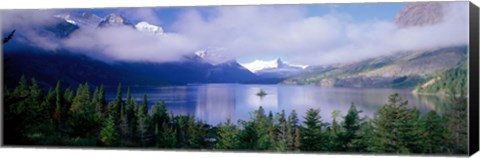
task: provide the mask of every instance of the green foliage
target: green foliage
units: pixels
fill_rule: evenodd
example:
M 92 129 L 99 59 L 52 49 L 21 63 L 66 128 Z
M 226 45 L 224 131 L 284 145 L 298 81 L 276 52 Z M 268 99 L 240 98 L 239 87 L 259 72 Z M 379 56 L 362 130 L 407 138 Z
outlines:
M 273 114 L 270 113 L 268 117 L 265 114 L 265 112 L 262 106 L 260 106 L 259 109 L 254 112 L 255 117 L 253 121 L 254 123 L 255 128 L 255 132 L 257 135 L 257 142 L 255 146 L 255 149 L 260 150 L 272 150 L 274 147 L 273 141 L 274 137 L 273 132 Z
M 155 103 L 149 113 L 147 96 L 144 95 L 139 106 L 128 90 L 126 100 L 122 100 L 121 86 L 118 87 L 117 98 L 110 102 L 106 102 L 103 86 L 96 87 L 91 98 L 88 84 L 80 84 L 74 93 L 69 87 L 62 92 L 59 81 L 54 89 L 47 90 L 46 96 L 35 79 L 27 80 L 23 76 L 17 86 L 11 91 L 5 88 L 4 95 L 5 144 L 24 145 L 108 146 L 117 147 L 145 147 L 197 149 L 238 150 L 284 151 L 341 152 L 417 153 L 448 154 L 463 154 L 468 152 L 467 113 L 467 99 L 463 91 L 451 90 L 450 99 L 448 103 L 452 105 L 445 115 L 438 114 L 433 110 L 422 116 L 417 109 L 408 108 L 408 102 L 396 94 L 391 95 L 387 103 L 376 112 L 374 119 L 360 118 L 361 111 L 357 109 L 353 103 L 345 116 L 341 116 L 337 110 L 332 113 L 333 120 L 330 124 L 322 120 L 317 109 L 308 109 L 300 125 L 298 115 L 294 109 L 287 117 L 283 110 L 274 114 L 270 111 L 267 116 L 263 106 L 252 112 L 250 120 L 240 120 L 235 124 L 229 119 L 225 122 L 212 127 L 197 120 L 191 115 L 169 115 L 164 101 Z M 123 113 L 120 107 L 125 106 Z
M 136 135 L 138 136 L 141 146 L 145 146 L 149 144 L 152 140 L 152 133 L 148 130 L 151 128 L 150 124 L 150 120 L 148 116 L 147 110 L 147 104 L 146 95 L 144 95 L 143 103 L 142 104 L 139 108 L 136 114 L 137 122 L 137 126 L 136 124 L 137 129 L 137 133 Z
M 238 149 L 239 147 L 240 142 L 238 138 L 238 134 L 239 132 L 237 128 L 232 123 L 229 118 L 228 120 L 224 123 L 217 126 L 218 130 L 218 138 L 217 142 L 215 145 L 215 149 L 230 149 L 230 150 L 234 149 Z
M 90 96 L 89 87 L 87 83 L 84 85 L 80 84 L 78 88 L 75 96 L 73 100 L 72 106 L 70 108 L 70 112 L 73 114 L 84 112 L 86 111 L 86 110 L 90 105 Z
M 115 120 L 114 120 L 112 115 L 109 115 L 108 119 L 106 121 L 105 126 L 101 129 L 100 136 L 100 140 L 104 145 L 109 146 L 115 146 L 119 144 L 119 135 L 116 130 L 115 125 Z
M 447 138 L 448 140 L 447 134 L 447 130 L 445 126 L 445 120 L 434 111 L 429 111 L 423 118 L 422 117 L 420 122 L 421 128 L 422 126 L 421 131 L 422 149 L 423 150 L 419 152 L 432 154 L 433 153 L 439 153 L 446 152 L 447 146 Z
M 434 82 L 423 87 L 424 86 L 418 86 L 416 90 L 420 93 L 430 93 L 447 94 L 451 94 L 454 89 L 457 93 L 461 91 L 466 94 L 468 84 L 467 81 L 468 75 L 468 71 L 466 68 L 458 67 L 460 68 L 456 68 L 448 70 L 440 74 L 433 77 Z
M 450 143 L 450 148 L 453 153 L 468 153 L 468 124 L 467 120 L 468 112 L 468 99 L 462 91 L 459 95 L 456 91 L 452 90 L 453 93 L 450 94 L 450 99 L 449 103 L 453 106 L 448 110 L 447 115 L 448 120 L 447 125 L 448 130 L 450 134 L 449 133 L 449 138 L 451 139 Z
M 274 129 L 277 130 L 273 132 L 277 133 L 275 137 L 275 141 L 274 145 L 275 151 L 285 151 L 289 149 L 289 142 L 292 137 L 288 130 L 286 117 L 285 115 L 285 111 L 283 110 L 282 109 L 281 113 L 276 113 L 275 117 L 276 119 L 275 125 Z
M 358 110 L 357 109 L 354 103 L 352 103 L 349 109 L 347 114 L 344 118 L 342 124 L 341 122 L 342 129 L 340 133 L 338 135 L 339 139 L 338 140 L 339 144 L 341 144 L 341 151 L 345 151 L 352 152 L 362 150 L 355 147 L 360 146 L 357 143 L 360 138 L 361 140 L 361 135 L 358 133 L 360 129 L 363 122 L 359 115 L 362 111 Z
M 418 111 L 414 109 L 408 109 L 407 107 L 408 101 L 402 99 L 399 94 L 395 93 L 389 97 L 388 103 L 381 108 L 376 115 L 373 121 L 374 127 L 375 127 L 376 141 L 374 144 L 375 151 L 379 152 L 388 153 L 408 153 L 415 152 L 417 148 L 419 138 L 418 127 Z
M 324 151 L 325 147 L 326 141 L 324 137 L 324 129 L 326 125 L 321 119 L 321 117 L 319 114 L 319 109 L 313 109 L 311 108 L 307 110 L 304 123 L 305 125 L 306 126 L 301 128 L 301 138 L 300 142 L 301 144 L 300 148 L 301 150 L 310 151 Z

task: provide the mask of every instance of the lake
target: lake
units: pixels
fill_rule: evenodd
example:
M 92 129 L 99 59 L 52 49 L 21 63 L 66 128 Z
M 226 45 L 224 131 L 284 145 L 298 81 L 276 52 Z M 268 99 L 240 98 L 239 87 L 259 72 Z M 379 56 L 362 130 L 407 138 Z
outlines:
M 147 94 L 149 105 L 150 107 L 157 101 L 165 100 L 167 110 L 175 115 L 184 115 L 188 114 L 193 115 L 197 118 L 213 125 L 223 122 L 229 117 L 235 122 L 239 119 L 245 120 L 250 118 L 250 113 L 262 106 L 265 110 L 267 115 L 270 110 L 274 114 L 284 109 L 287 115 L 294 109 L 298 114 L 301 122 L 305 113 L 310 108 L 316 108 L 320 109 L 320 114 L 323 120 L 331 122 L 331 113 L 335 110 L 340 111 L 340 116 L 344 116 L 347 112 L 352 102 L 356 105 L 357 109 L 362 110 L 361 117 L 366 116 L 372 118 L 377 110 L 386 103 L 390 94 L 399 93 L 402 98 L 408 100 L 408 106 L 416 108 L 423 114 L 431 110 L 435 110 L 442 114 L 445 108 L 445 99 L 435 96 L 420 96 L 412 94 L 411 90 L 403 89 L 370 89 L 360 88 L 356 89 L 348 88 L 330 88 L 310 86 L 291 85 L 220 84 L 195 84 L 183 86 L 153 87 L 131 87 L 131 95 L 140 103 L 144 94 Z M 116 95 L 116 88 L 106 88 L 106 100 L 113 100 Z M 260 97 L 256 95 L 262 89 L 268 94 Z M 126 88 L 123 91 L 124 99 L 126 96 Z

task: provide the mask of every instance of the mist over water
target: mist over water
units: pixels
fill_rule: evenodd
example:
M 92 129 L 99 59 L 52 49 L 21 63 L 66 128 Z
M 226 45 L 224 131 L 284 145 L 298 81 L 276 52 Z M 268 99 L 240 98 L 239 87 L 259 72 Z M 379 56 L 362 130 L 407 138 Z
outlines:
M 387 103 L 389 94 L 399 93 L 402 98 L 408 100 L 408 106 L 417 109 L 423 114 L 431 110 L 443 113 L 446 105 L 445 99 L 435 96 L 420 96 L 412 94 L 409 89 L 373 89 L 329 88 L 308 86 L 286 85 L 255 85 L 233 84 L 201 84 L 197 85 L 139 88 L 132 87 L 131 90 L 132 95 L 140 104 L 144 93 L 146 93 L 150 108 L 156 102 L 165 101 L 168 112 L 177 115 L 193 115 L 198 119 L 213 125 L 223 122 L 228 118 L 235 122 L 239 119 L 246 120 L 250 118 L 250 113 L 262 106 L 265 110 L 267 115 L 270 110 L 274 114 L 284 109 L 287 115 L 294 109 L 298 114 L 300 121 L 303 121 L 303 117 L 308 108 L 319 108 L 322 120 L 332 122 L 331 113 L 335 110 L 339 110 L 342 117 L 346 114 L 352 102 L 356 104 L 357 109 L 364 111 L 359 116 L 373 118 L 376 111 L 382 106 Z M 116 95 L 116 88 L 107 88 L 106 94 L 107 100 L 113 100 Z M 262 89 L 268 94 L 262 97 L 256 95 Z M 126 89 L 124 89 L 123 94 L 126 98 Z

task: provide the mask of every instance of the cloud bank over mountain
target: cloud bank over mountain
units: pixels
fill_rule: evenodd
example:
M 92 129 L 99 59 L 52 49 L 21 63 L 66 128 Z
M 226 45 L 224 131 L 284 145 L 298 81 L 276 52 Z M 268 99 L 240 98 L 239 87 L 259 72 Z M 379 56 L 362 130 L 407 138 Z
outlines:
M 74 50 L 78 50 L 87 54 L 111 60 L 134 61 L 146 61 L 161 62 L 179 60 L 184 56 L 199 50 L 214 47 L 223 49 L 217 52 L 220 60 L 231 59 L 236 59 L 249 56 L 282 56 L 286 60 L 292 63 L 314 65 L 350 62 L 372 57 L 405 51 L 418 50 L 426 50 L 444 47 L 468 44 L 468 2 L 445 2 L 430 12 L 443 14 L 414 14 L 411 18 L 419 18 L 414 16 L 440 16 L 440 21 L 434 24 L 405 27 L 395 24 L 393 18 L 389 21 L 375 20 L 356 22 L 351 18 L 355 16 L 333 10 L 325 14 L 314 16 L 309 15 L 304 7 L 295 5 L 287 6 L 245 6 L 195 7 L 182 9 L 174 23 L 170 26 L 173 30 L 162 35 L 156 35 L 139 32 L 128 26 L 98 28 L 94 29 L 79 29 L 66 38 L 59 39 L 33 31 L 27 31 L 23 32 L 31 42 L 46 49 L 57 49 L 61 47 Z M 59 11 L 45 10 L 36 11 L 2 11 L 2 24 L 4 32 L 14 28 L 22 28 L 22 30 L 35 30 L 36 26 L 52 22 L 49 17 L 55 15 Z M 158 19 L 150 9 L 136 9 L 130 16 L 141 17 L 150 23 L 159 24 L 162 19 Z

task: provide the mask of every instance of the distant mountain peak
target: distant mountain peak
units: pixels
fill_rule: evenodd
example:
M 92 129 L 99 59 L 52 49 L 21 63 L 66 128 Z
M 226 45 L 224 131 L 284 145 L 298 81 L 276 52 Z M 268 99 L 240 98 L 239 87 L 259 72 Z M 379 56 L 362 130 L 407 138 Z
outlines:
M 135 26 L 136 29 L 142 32 L 147 32 L 157 34 L 163 34 L 164 32 L 162 27 L 154 25 L 144 21 L 140 21 L 142 22 L 137 23 Z
M 108 15 L 99 23 L 100 28 L 101 27 L 106 26 L 121 26 L 128 25 L 124 17 L 120 15 L 114 14 L 116 13 L 112 13 Z
M 207 55 L 207 51 L 205 50 L 198 50 L 200 51 L 196 51 L 195 54 L 196 55 L 201 58 L 205 58 Z
M 98 25 L 102 20 L 103 19 L 94 14 L 83 12 L 84 13 L 76 14 L 63 14 L 55 15 L 55 17 L 63 19 L 67 22 L 71 24 L 76 25 L 80 27 L 97 27 Z
M 439 23 L 443 20 L 444 15 L 443 10 L 443 4 L 440 2 L 412 2 L 414 3 L 410 3 L 405 7 L 399 11 L 394 20 L 394 23 L 399 26 L 402 27 L 418 26 L 422 26 L 431 25 Z
M 246 68 L 252 72 L 255 73 L 259 72 L 263 70 L 270 69 L 292 68 L 295 69 L 304 69 L 308 67 L 308 65 L 300 65 L 290 64 L 286 62 L 279 58 L 275 58 L 275 59 L 267 61 L 261 60 L 254 60 L 253 62 L 247 63 L 242 64 L 242 66 Z

